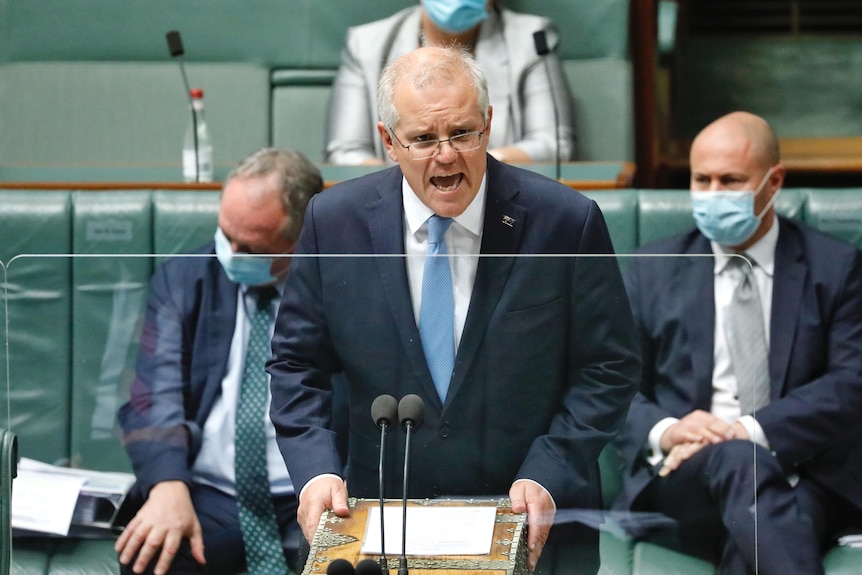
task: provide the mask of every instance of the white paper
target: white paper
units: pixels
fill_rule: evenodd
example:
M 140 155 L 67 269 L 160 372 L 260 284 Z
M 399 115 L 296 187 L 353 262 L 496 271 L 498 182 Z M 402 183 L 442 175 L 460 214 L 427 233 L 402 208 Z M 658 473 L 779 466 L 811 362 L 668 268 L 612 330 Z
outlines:
M 55 466 L 23 457 L 17 467 L 18 475 L 14 482 L 11 512 L 12 528 L 68 536 L 71 524 L 109 528 L 111 519 L 134 481 L 134 475 L 128 473 L 95 471 Z M 102 510 L 104 517 L 97 516 L 97 508 Z M 99 502 L 104 502 L 108 507 L 104 509 Z
M 13 485 L 11 509 L 11 524 L 13 528 L 23 529 L 61 535 L 68 535 L 74 510 L 82 487 L 86 481 L 85 478 L 39 471 L 19 470 Z
M 850 535 L 845 535 L 838 538 L 839 545 L 846 547 L 858 548 L 862 548 L 862 534 L 848 534 Z
M 490 506 L 475 507 L 455 506 L 431 506 L 427 507 L 407 506 L 407 521 L 406 554 L 414 556 L 465 555 L 486 555 L 490 554 L 497 508 Z M 385 506 L 384 511 L 386 555 L 401 555 L 401 542 L 403 510 L 401 506 Z M 370 507 L 361 554 L 380 554 L 380 507 Z

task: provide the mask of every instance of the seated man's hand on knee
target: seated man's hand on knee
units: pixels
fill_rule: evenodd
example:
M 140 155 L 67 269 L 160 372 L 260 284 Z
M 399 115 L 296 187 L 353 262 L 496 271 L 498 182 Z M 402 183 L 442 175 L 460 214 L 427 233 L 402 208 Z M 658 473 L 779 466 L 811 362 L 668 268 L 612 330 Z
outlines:
M 119 554 L 119 562 L 127 566 L 134 560 L 133 569 L 134 573 L 142 573 L 154 558 L 159 555 L 154 569 L 155 575 L 164 575 L 168 570 L 184 537 L 189 539 L 193 556 L 200 564 L 205 564 L 202 530 L 193 506 L 188 486 L 180 481 L 167 481 L 155 485 L 151 490 L 145 503 L 119 536 L 114 548 Z

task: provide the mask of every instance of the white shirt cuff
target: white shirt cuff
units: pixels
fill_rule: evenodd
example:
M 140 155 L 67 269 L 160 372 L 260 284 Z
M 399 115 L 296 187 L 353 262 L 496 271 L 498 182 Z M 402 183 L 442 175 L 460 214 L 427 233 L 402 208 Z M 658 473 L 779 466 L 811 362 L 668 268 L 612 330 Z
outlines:
M 660 445 L 661 438 L 668 428 L 677 423 L 680 419 L 672 417 L 667 417 L 657 422 L 650 431 L 648 437 L 648 443 L 649 453 L 647 456 L 647 460 L 651 465 L 655 465 L 663 459 L 664 455 Z
M 327 474 L 321 474 L 314 477 L 309 480 L 303 487 L 298 496 L 297 500 L 301 501 L 302 496 L 309 485 L 318 480 L 322 478 L 331 477 L 336 478 L 342 481 L 342 478 L 335 474 L 331 474 L 325 473 Z
M 534 480 L 526 478 L 522 478 L 524 479 L 519 479 L 514 482 L 513 485 L 519 482 L 525 481 L 530 482 L 539 487 L 546 493 L 552 502 L 554 513 L 556 513 L 556 504 L 553 497 L 547 489 L 542 485 Z
M 762 428 L 753 416 L 749 415 L 746 415 L 741 417 L 737 420 L 746 430 L 751 440 L 756 443 L 767 449 L 771 449 L 769 443 Z

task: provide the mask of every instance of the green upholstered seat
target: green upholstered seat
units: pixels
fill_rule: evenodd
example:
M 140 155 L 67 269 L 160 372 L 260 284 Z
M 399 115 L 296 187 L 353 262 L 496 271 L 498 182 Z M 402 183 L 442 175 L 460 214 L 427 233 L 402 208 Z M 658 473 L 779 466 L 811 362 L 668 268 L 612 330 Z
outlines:
M 807 200 L 804 219 L 812 226 L 862 248 L 862 189 L 856 188 L 848 189 L 811 189 L 807 191 Z
M 67 461 L 69 455 L 70 403 L 72 389 L 69 374 L 72 353 L 71 300 L 72 271 L 70 259 L 54 257 L 72 252 L 71 199 L 68 192 L 45 192 L 2 190 L 0 202 L 0 229 L 4 238 L 0 245 L 0 259 L 6 264 L 5 289 L 8 329 L 8 359 L 2 349 L 3 359 L 8 361 L 9 386 L 0 386 L 0 405 L 9 407 L 10 418 L 4 425 L 16 432 L 21 440 L 21 455 L 47 462 Z
M 190 250 L 210 240 L 217 221 L 219 192 L 162 190 L 85 192 L 62 191 L 0 190 L 0 228 L 5 234 L 0 250 L 9 324 L 9 358 L 9 387 L 0 386 L 0 402 L 10 401 L 11 421 L 1 423 L 19 435 L 22 454 L 36 459 L 104 469 L 128 470 L 128 461 L 112 427 L 114 413 L 132 373 L 137 333 L 150 275 L 158 260 L 148 254 L 168 255 Z M 692 227 L 689 193 L 684 190 L 645 190 L 623 189 L 586 192 L 601 207 L 617 252 L 624 255 L 646 241 Z M 116 573 L 116 559 L 111 540 L 14 539 L 10 572 L 23 575 Z M 858 242 L 862 190 L 786 189 L 777 202 L 779 213 L 804 221 L 847 240 Z M 602 575 L 685 573 L 691 575 L 712 573 L 714 568 L 697 559 L 645 542 L 637 542 L 608 530 L 601 533 Z M 823 560 L 829 575 L 859 572 L 862 550 L 834 547 Z M 609 502 L 620 487 L 620 462 L 609 448 L 600 459 L 605 503 Z

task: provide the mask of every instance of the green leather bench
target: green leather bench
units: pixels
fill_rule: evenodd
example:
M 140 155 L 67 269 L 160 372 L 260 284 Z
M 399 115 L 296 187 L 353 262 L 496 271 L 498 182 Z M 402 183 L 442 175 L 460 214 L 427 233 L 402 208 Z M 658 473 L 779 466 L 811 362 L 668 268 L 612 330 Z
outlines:
M 96 191 L 41 191 L 0 189 L 0 226 L 5 241 L 0 242 L 0 289 L 8 333 L 0 331 L 0 363 L 9 373 L 8 386 L 0 386 L 0 405 L 9 405 L 9 409 L 0 409 L 0 428 L 11 429 L 19 438 L 21 455 L 43 461 L 101 470 L 129 471 L 130 466 L 116 432 L 115 411 L 128 393 L 149 279 L 155 265 L 166 256 L 191 249 L 211 239 L 217 221 L 218 191 L 136 190 Z M 677 190 L 625 190 L 587 191 L 602 207 L 618 254 L 625 254 L 653 239 L 693 226 L 688 192 Z M 112 540 L 33 538 L 13 540 L 11 573 L 43 575 L 117 573 Z M 777 204 L 780 213 L 809 223 L 862 247 L 862 190 L 824 189 L 785 189 Z M 624 575 L 658 573 L 713 573 L 712 565 L 656 546 L 602 532 L 602 573 Z M 835 549 L 825 558 L 829 574 L 859 573 L 862 568 L 862 550 Z M 606 502 L 619 490 L 619 472 L 613 450 L 606 450 L 601 463 Z

